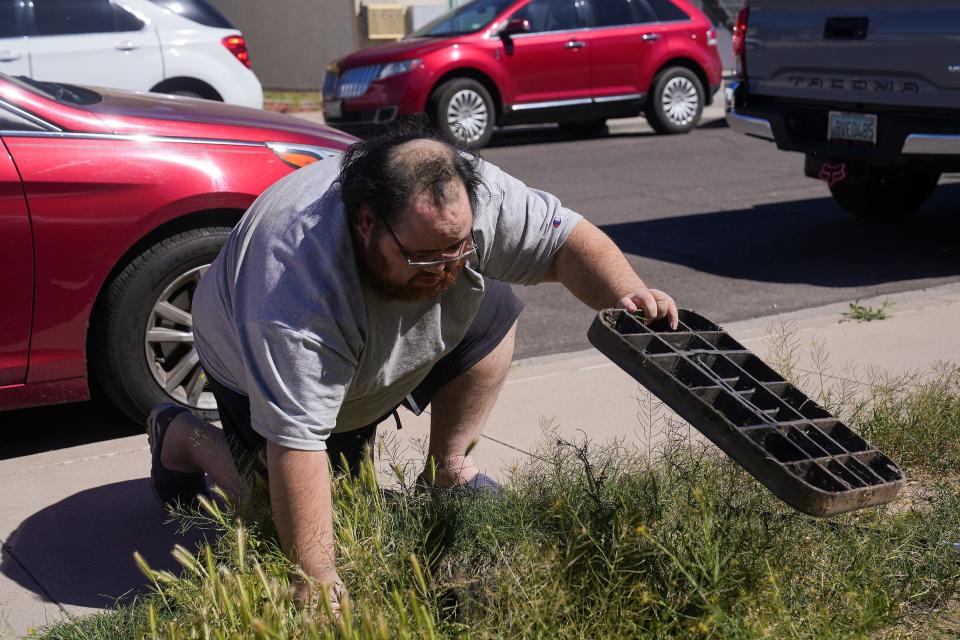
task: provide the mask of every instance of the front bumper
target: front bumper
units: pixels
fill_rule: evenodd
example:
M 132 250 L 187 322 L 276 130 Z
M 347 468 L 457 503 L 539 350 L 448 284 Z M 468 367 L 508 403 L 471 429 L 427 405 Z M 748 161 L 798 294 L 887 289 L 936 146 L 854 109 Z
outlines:
M 325 121 L 330 125 L 356 135 L 375 133 L 401 117 L 412 114 L 423 113 L 433 78 L 431 73 L 421 65 L 413 70 L 383 79 L 373 81 L 362 90 L 363 94 L 340 98 L 336 95 L 325 95 Z M 336 78 L 329 84 L 337 86 Z

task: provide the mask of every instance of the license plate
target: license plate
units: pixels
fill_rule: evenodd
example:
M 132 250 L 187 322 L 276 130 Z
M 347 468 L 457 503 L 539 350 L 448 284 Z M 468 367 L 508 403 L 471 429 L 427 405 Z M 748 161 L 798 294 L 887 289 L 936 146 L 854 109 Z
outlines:
M 839 112 L 830 112 L 827 139 L 831 141 L 843 141 L 863 143 L 875 145 L 877 138 L 877 115 Z
M 325 101 L 323 110 L 325 118 L 342 118 L 342 101 L 337 100 L 335 101 Z

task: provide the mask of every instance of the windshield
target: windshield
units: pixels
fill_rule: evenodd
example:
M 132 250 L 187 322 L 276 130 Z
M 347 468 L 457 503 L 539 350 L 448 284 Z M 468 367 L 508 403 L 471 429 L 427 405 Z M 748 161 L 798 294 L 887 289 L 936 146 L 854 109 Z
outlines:
M 459 7 L 427 24 L 407 37 L 431 37 L 461 35 L 479 31 L 489 26 L 493 20 L 517 0 L 476 0 Z

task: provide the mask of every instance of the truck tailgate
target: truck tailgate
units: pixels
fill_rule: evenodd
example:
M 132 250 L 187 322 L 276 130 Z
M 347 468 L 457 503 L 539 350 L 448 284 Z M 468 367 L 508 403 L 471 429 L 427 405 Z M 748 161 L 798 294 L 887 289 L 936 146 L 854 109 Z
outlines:
M 940 0 L 850 2 L 819 0 L 757 0 L 751 2 L 746 41 L 746 70 L 749 94 L 805 100 L 825 100 L 858 104 L 957 109 L 960 105 L 960 2 Z

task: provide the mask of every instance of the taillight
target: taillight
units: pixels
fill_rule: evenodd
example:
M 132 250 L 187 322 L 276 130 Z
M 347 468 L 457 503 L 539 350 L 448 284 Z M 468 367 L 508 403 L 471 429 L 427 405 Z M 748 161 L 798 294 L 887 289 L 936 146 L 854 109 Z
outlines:
M 239 35 L 233 35 L 222 38 L 222 43 L 246 68 L 251 68 L 251 64 L 246 42 L 244 37 Z
M 733 51 L 734 55 L 739 57 L 744 55 L 745 51 L 745 42 L 747 22 L 749 14 L 749 6 L 744 6 L 739 13 L 733 31 Z
M 744 6 L 739 13 L 734 27 L 732 40 L 733 42 L 733 51 L 736 63 L 736 75 L 739 77 L 746 77 L 746 62 L 745 58 L 746 42 L 746 33 L 749 14 L 749 6 Z

